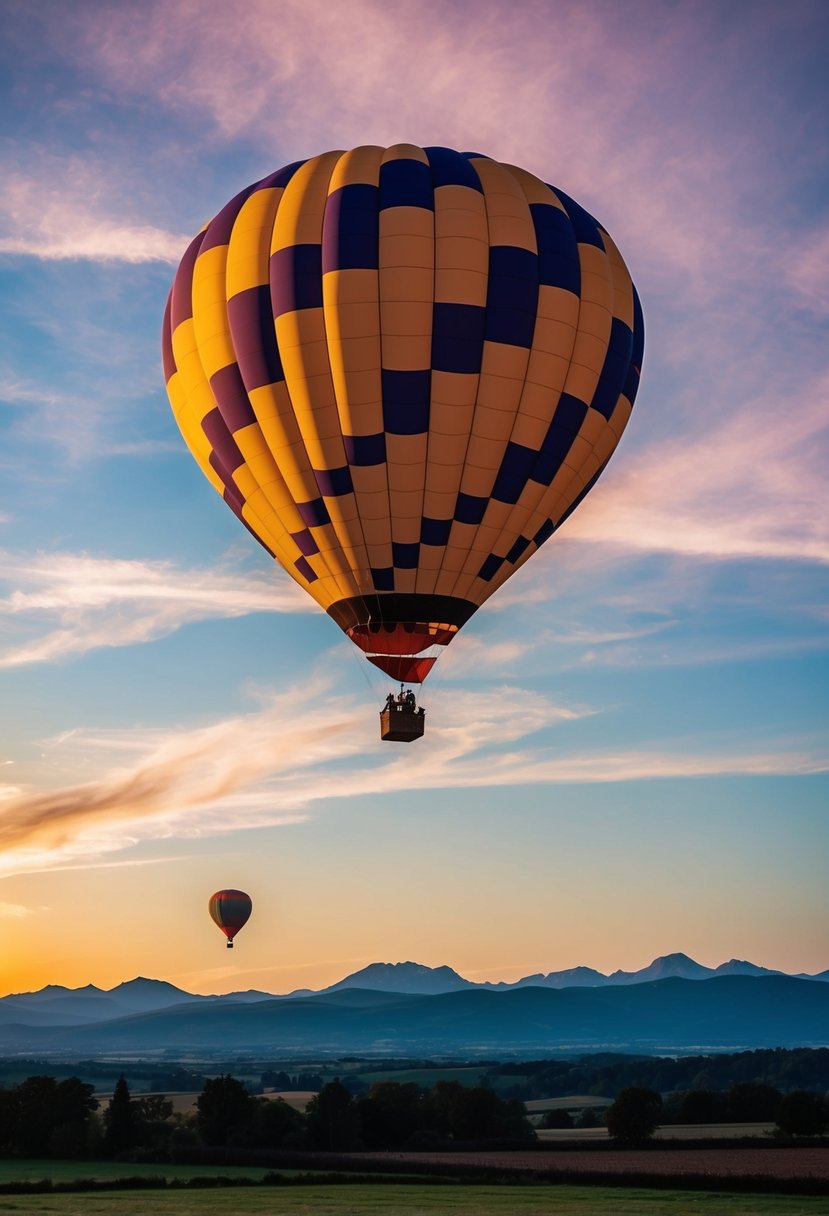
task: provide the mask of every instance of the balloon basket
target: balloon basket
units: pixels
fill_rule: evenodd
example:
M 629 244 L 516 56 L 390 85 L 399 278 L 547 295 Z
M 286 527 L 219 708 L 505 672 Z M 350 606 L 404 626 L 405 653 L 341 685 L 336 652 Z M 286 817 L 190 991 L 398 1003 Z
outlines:
M 229 939 L 226 944 L 227 945 L 227 949 L 232 949 L 233 947 L 233 942 Z
M 423 736 L 425 724 L 425 714 L 422 710 L 413 712 L 403 709 L 394 708 L 380 711 L 380 731 L 381 739 L 385 741 L 402 742 L 410 742 Z

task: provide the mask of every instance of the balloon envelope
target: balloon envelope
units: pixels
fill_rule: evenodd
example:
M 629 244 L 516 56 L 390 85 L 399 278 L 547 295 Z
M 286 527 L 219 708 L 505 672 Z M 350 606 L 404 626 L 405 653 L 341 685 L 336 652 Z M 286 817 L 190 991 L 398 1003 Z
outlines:
M 246 924 L 251 914 L 252 908 L 252 902 L 249 896 L 243 891 L 232 889 L 223 889 L 212 895 L 209 901 L 209 914 L 214 921 L 231 943 L 236 933 Z
M 243 190 L 194 238 L 177 271 L 163 321 L 163 357 L 168 393 L 183 436 L 207 478 L 253 535 L 377 665 L 399 680 L 418 681 L 430 667 L 418 654 L 449 642 L 480 605 L 560 527 L 601 475 L 624 430 L 636 396 L 644 343 L 642 311 L 626 266 L 607 231 L 570 197 L 521 169 L 471 153 L 403 144 L 330 152 L 280 169 Z

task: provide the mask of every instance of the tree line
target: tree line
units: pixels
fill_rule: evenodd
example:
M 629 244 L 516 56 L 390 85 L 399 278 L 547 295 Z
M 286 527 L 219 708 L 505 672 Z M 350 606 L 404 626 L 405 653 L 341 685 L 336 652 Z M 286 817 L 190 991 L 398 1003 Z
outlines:
M 156 1093 L 132 1098 L 126 1079 L 120 1077 L 106 1106 L 99 1102 L 91 1085 L 74 1076 L 61 1081 L 49 1076 L 34 1076 L 0 1092 L 0 1154 L 29 1157 L 122 1157 L 155 1159 L 178 1156 L 200 1148 L 279 1149 L 336 1151 L 428 1147 L 454 1141 L 499 1141 L 524 1142 L 536 1138 L 521 1101 L 500 1099 L 490 1088 L 462 1086 L 458 1081 L 439 1082 L 427 1091 L 412 1083 L 376 1082 L 364 1096 L 354 1096 L 338 1078 L 324 1085 L 302 1113 L 279 1097 L 267 1098 L 253 1094 L 237 1079 L 227 1073 L 207 1080 L 191 1112 L 175 1114 L 170 1100 Z
M 0 1154 L 25 1157 L 173 1159 L 202 1148 L 271 1149 L 342 1151 L 438 1148 L 456 1143 L 525 1143 L 536 1138 L 521 1100 L 500 1097 L 488 1086 L 465 1086 L 457 1081 L 439 1081 L 427 1090 L 412 1082 L 378 1081 L 364 1094 L 353 1094 L 339 1078 L 323 1085 L 302 1113 L 280 1098 L 254 1095 L 238 1078 L 225 1074 L 206 1080 L 192 1111 L 175 1114 L 172 1101 L 160 1094 L 131 1095 L 126 1079 L 120 1077 L 107 1104 L 100 1103 L 92 1086 L 77 1077 L 32 1076 L 17 1085 L 0 1090 Z M 763 1083 L 738 1082 L 725 1094 L 706 1089 L 665 1094 L 646 1086 L 625 1086 L 602 1117 L 588 1109 L 578 1117 L 580 1127 L 606 1123 L 610 1136 L 624 1142 L 647 1139 L 659 1124 L 673 1123 L 771 1122 L 782 1135 L 819 1136 L 829 1125 L 829 1107 L 824 1095 L 799 1089 L 783 1093 Z M 548 1128 L 574 1126 L 568 1111 L 553 1111 L 543 1121 Z
M 700 1090 L 725 1093 L 738 1084 L 763 1084 L 780 1091 L 808 1090 L 824 1094 L 829 1088 L 829 1048 L 784 1049 L 780 1048 L 708 1055 L 695 1055 L 676 1058 L 597 1053 L 571 1058 L 502 1063 L 489 1067 L 486 1078 L 500 1093 L 526 1100 L 562 1096 L 577 1093 L 613 1098 L 625 1087 L 649 1088 L 664 1093 Z
M 687 1124 L 772 1123 L 778 1134 L 786 1136 L 819 1136 L 829 1125 L 829 1105 L 823 1095 L 810 1091 L 794 1090 L 784 1094 L 768 1085 L 747 1082 L 735 1084 L 726 1094 L 708 1090 L 692 1090 L 664 1095 L 649 1087 L 631 1086 L 621 1090 L 612 1104 L 601 1114 L 590 1107 L 580 1111 L 575 1120 L 568 1110 L 552 1110 L 543 1117 L 542 1126 L 549 1128 L 593 1127 L 605 1123 L 610 1137 L 624 1141 L 648 1139 L 658 1126 Z

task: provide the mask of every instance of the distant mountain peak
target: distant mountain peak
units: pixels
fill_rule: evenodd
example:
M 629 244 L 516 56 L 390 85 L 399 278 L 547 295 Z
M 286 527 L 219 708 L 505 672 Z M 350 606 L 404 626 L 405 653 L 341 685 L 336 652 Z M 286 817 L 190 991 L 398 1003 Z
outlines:
M 40 991 L 58 994 L 74 993 L 75 994 L 85 994 L 98 993 L 103 994 L 104 990 L 91 983 L 76 988 L 72 988 L 62 985 L 48 985 Z
M 409 961 L 394 963 L 372 963 L 322 991 L 335 992 L 347 988 L 368 988 L 380 991 L 430 995 L 471 987 L 471 983 L 445 964 L 434 968 Z
M 715 970 L 715 975 L 752 975 L 757 976 L 782 974 L 781 972 L 754 964 L 746 960 L 733 959 L 719 965 Z
M 607 978 L 610 984 L 620 984 L 641 983 L 668 978 L 703 979 L 712 977 L 715 973 L 713 969 L 703 966 L 682 952 L 676 952 L 663 956 L 659 956 L 643 969 L 632 972 L 616 970 Z
M 167 981 L 139 976 L 123 982 L 110 990 L 107 995 L 120 1003 L 126 1012 L 147 1012 L 176 1004 L 189 1003 L 203 999 L 187 992 Z
M 122 982 L 110 990 L 110 994 L 118 992 L 123 993 L 131 992 L 136 993 L 142 990 L 149 991 L 182 991 L 170 982 L 141 976 L 137 976 L 130 980 Z

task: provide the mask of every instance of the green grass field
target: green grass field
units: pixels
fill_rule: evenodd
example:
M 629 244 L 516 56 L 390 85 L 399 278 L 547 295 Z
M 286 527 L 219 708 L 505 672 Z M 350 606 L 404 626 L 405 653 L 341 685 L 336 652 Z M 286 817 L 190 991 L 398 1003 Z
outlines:
M 531 1099 L 524 1103 L 528 1113 L 533 1114 L 541 1113 L 552 1110 L 573 1110 L 586 1108 L 602 1110 L 611 1104 L 612 1100 L 601 1096 L 585 1095 L 570 1095 L 560 1097 L 541 1099 Z
M 547 1216 L 827 1216 L 829 1200 L 823 1198 L 730 1194 L 593 1187 L 361 1185 L 320 1185 L 280 1189 L 210 1190 L 181 1193 L 137 1192 L 30 1196 L 0 1196 L 0 1216 L 214 1216 L 384 1216 Z
M 0 1184 L 19 1181 L 36 1181 L 49 1178 L 56 1182 L 65 1182 L 81 1179 L 109 1180 L 127 1177 L 159 1177 L 187 1179 L 196 1176 L 220 1176 L 260 1178 L 270 1171 L 268 1167 L 260 1168 L 249 1166 L 235 1166 L 151 1164 L 108 1161 L 26 1160 L 0 1159 Z

